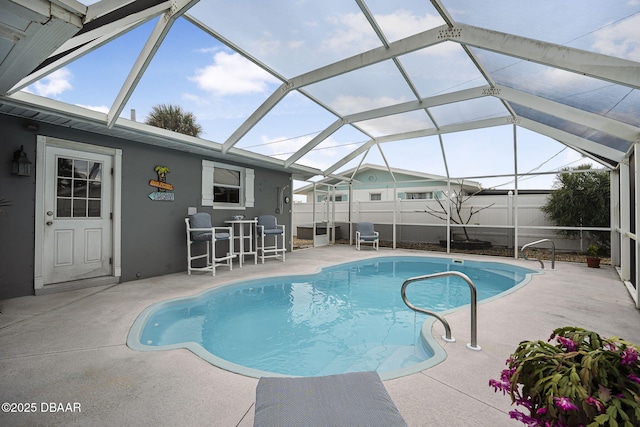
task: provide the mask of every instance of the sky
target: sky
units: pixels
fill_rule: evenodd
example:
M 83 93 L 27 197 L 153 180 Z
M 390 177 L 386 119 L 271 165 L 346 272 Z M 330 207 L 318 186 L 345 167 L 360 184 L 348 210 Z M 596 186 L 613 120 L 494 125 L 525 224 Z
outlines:
M 202 137 L 221 144 L 282 84 L 280 80 L 182 18 L 177 20 L 121 113 L 128 119 L 134 109 L 137 120 L 143 122 L 154 105 L 175 104 L 194 114 L 204 130 Z M 298 1 L 231 2 L 203 0 L 188 12 L 286 79 L 379 46 L 380 41 L 354 1 L 330 0 L 322 2 Z M 548 172 L 592 162 L 556 141 L 517 126 L 517 149 L 514 153 L 514 130 L 512 124 L 493 128 L 447 134 L 442 137 L 444 156 L 437 136 L 379 144 L 368 152 L 364 163 L 384 164 L 385 159 L 393 167 L 433 174 L 473 178 L 487 188 L 514 188 L 510 177 L 476 178 L 514 173 L 516 158 L 518 174 L 533 171 Z M 488 8 L 485 2 L 443 1 L 456 21 L 610 55 L 640 61 L 640 0 L 618 0 L 613 3 L 599 0 L 531 1 L 493 0 Z M 71 63 L 25 89 L 32 93 L 107 113 L 155 24 L 154 19 Z M 637 120 L 638 90 L 622 94 L 609 83 L 478 49 L 474 52 L 498 83 L 512 87 L 522 83 L 521 76 L 529 76 L 521 89 L 600 112 L 606 110 L 618 120 Z M 300 92 L 292 91 L 238 142 L 236 146 L 285 160 L 338 118 Z M 305 92 L 340 114 L 350 114 L 413 100 L 415 96 L 391 60 L 305 87 Z M 421 98 L 486 85 L 485 80 L 458 43 L 446 42 L 399 58 Z M 325 169 L 373 137 L 434 127 L 432 120 L 423 112 L 412 112 L 390 118 L 371 120 L 357 124 L 370 136 L 349 125 L 340 128 L 298 163 Z M 445 23 L 428 2 L 421 0 L 384 1 L 368 0 L 367 4 L 389 43 Z M 505 109 L 495 97 L 485 97 L 477 100 L 432 108 L 432 117 L 440 126 L 472 120 L 505 116 Z M 518 188 L 551 188 L 554 174 L 534 178 L 520 178 Z M 356 167 L 362 157 L 357 158 L 339 170 Z

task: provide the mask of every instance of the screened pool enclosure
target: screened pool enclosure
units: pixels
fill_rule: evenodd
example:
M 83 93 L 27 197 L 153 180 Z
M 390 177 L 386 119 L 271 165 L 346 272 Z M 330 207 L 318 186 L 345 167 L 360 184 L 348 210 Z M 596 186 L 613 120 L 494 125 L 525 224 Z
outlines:
M 562 168 L 588 163 L 595 169 L 610 170 L 612 260 L 638 305 L 638 249 L 636 236 L 638 183 L 636 148 L 640 138 L 640 2 L 585 0 L 552 1 L 370 0 L 308 2 L 304 1 L 138 0 L 75 1 L 3 0 L 0 4 L 0 114 L 91 132 L 291 173 L 292 180 L 312 182 L 331 176 L 348 183 L 352 177 L 342 173 L 366 162 L 439 175 L 451 182 L 467 179 L 480 182 L 484 188 L 519 190 L 551 187 L 555 174 Z M 143 122 L 154 105 L 175 104 L 194 114 L 204 130 L 198 138 L 150 127 Z

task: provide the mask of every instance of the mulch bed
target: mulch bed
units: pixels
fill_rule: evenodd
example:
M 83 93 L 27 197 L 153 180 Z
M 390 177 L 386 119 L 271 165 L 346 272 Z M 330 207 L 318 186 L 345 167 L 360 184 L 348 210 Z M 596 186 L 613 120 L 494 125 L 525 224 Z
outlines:
M 459 253 L 479 255 L 506 257 L 514 257 L 514 249 L 505 247 L 493 246 L 489 248 L 470 250 L 451 249 L 451 253 Z M 396 242 L 396 248 L 440 252 L 446 252 L 446 248 L 434 243 L 408 242 Z M 556 251 L 556 261 L 569 262 L 586 263 L 586 257 L 584 253 L 572 252 L 562 252 Z M 527 258 L 534 259 L 551 260 L 551 250 L 544 248 L 531 248 L 526 251 Z M 313 246 L 313 240 L 302 240 L 294 238 L 294 249 L 299 249 Z M 611 265 L 611 259 L 604 256 L 601 260 L 601 265 Z M 393 247 L 392 242 L 383 241 L 379 242 L 381 247 Z M 336 240 L 336 244 L 349 244 L 348 240 L 344 239 Z

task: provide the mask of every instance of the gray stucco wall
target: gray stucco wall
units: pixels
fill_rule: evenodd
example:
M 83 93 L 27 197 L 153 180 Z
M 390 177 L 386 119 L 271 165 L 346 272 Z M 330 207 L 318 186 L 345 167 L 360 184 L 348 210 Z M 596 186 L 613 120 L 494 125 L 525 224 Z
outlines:
M 240 211 L 228 210 L 215 210 L 201 205 L 201 156 L 41 123 L 37 132 L 25 130 L 23 120 L 0 115 L 0 132 L 2 139 L 0 150 L 0 197 L 11 200 L 13 206 L 6 208 L 6 215 L 0 216 L 0 299 L 34 294 L 34 235 L 36 134 L 43 135 L 96 145 L 122 149 L 122 235 L 122 281 L 186 271 L 186 242 L 184 221 L 189 206 L 211 213 L 214 225 L 221 225 L 234 214 L 242 214 L 249 219 L 261 214 L 274 214 L 280 224 L 291 224 L 291 215 L 286 207 L 283 214 L 275 214 L 277 188 L 291 185 L 290 174 L 250 166 L 255 170 L 255 207 Z M 170 167 L 166 181 L 174 186 L 175 201 L 171 202 L 153 201 L 147 196 L 156 189 L 148 185 L 150 179 L 158 179 L 154 169 L 158 165 Z M 27 178 L 11 175 L 11 157 L 22 144 L 33 164 L 32 176 Z M 207 158 L 223 163 L 234 164 L 223 159 Z
M 0 115 L 0 173 L 0 199 L 10 199 L 11 206 L 1 208 L 4 212 L 0 217 L 0 299 L 11 297 L 33 294 L 34 244 L 35 174 L 34 175 L 36 138 L 33 134 L 23 129 L 21 121 Z M 19 177 L 11 174 L 13 153 L 22 145 L 32 163 L 32 177 Z

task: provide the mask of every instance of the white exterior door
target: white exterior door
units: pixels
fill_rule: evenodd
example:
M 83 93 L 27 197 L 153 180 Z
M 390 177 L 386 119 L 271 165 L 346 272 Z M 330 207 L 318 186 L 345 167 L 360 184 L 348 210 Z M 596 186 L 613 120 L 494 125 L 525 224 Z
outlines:
M 113 165 L 113 156 L 52 146 L 47 146 L 45 156 L 45 176 L 43 205 L 44 215 L 40 216 L 44 221 L 43 244 L 43 281 L 45 285 L 110 275 L 112 254 L 112 196 L 113 186 L 111 173 Z
M 329 193 L 326 191 L 316 190 L 314 196 L 314 209 L 313 213 L 314 231 L 314 247 L 326 246 L 329 245 Z

